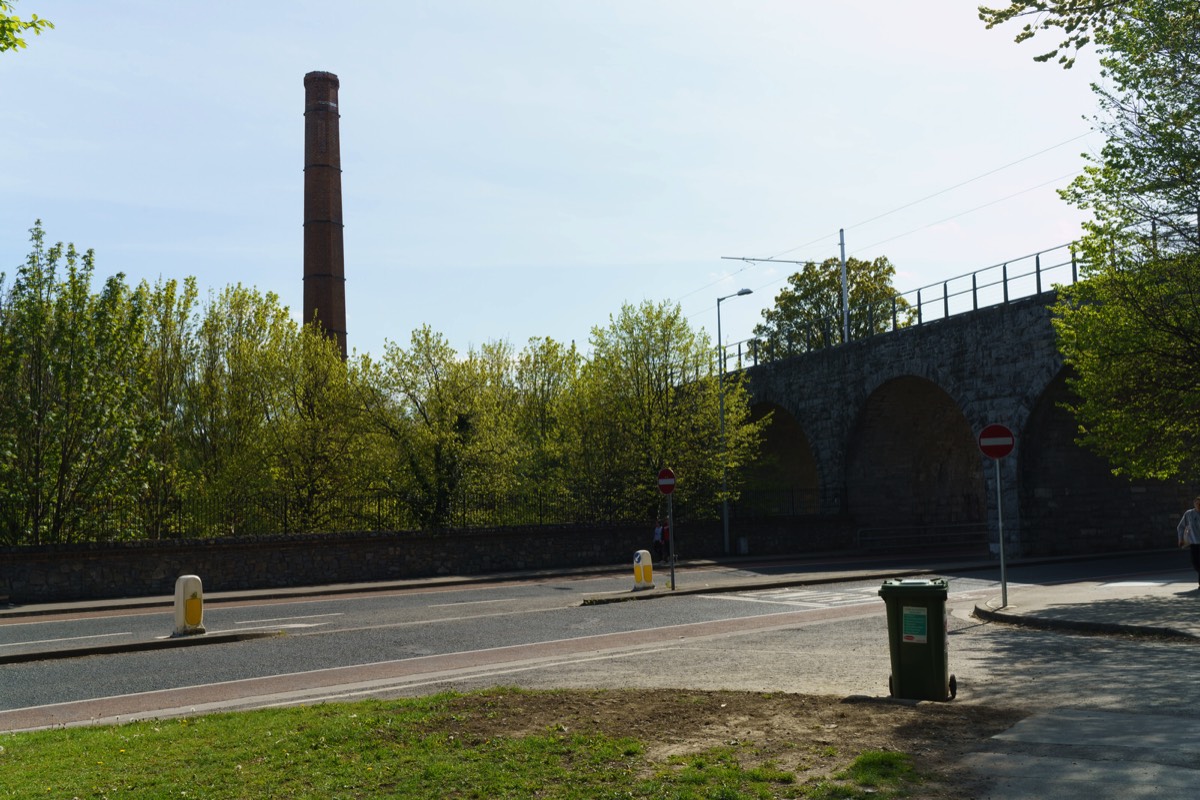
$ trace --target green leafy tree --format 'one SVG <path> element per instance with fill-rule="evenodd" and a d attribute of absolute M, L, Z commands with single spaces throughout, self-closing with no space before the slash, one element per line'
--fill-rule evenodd
<path fill-rule="evenodd" d="M 190 370 L 197 354 L 195 309 L 197 301 L 196 281 L 189 277 L 182 284 L 174 280 L 159 281 L 153 287 L 144 282 L 137 289 L 137 300 L 145 309 L 145 348 L 138 389 L 141 399 L 142 428 L 139 465 L 145 488 L 142 495 L 143 519 L 147 537 L 156 539 L 181 535 L 184 531 L 183 502 L 189 495 L 190 481 L 186 468 L 185 448 L 188 437 L 185 411 Z"/>
<path fill-rule="evenodd" d="M 1199 242 L 1196 222 L 1200 219 L 1200 53 L 1200 7 L 1194 2 L 1162 0 L 1129 4 L 1133 10 L 1096 35 L 1106 84 L 1093 86 L 1102 110 L 1095 123 L 1107 138 L 1099 156 L 1084 155 L 1089 165 L 1063 194 L 1070 203 L 1094 212 L 1095 218 L 1089 225 L 1089 254 L 1095 262 L 1105 249 L 1131 248 L 1144 251 L 1145 257 L 1195 249 Z"/>
<path fill-rule="evenodd" d="M 79 253 L 72 244 L 47 246 L 40 222 L 31 231 L 32 251 L 0 306 L 0 512 L 3 535 L 9 542 L 35 544 L 92 539 L 96 530 L 121 531 L 132 536 L 130 516 L 136 491 L 136 455 L 139 438 L 137 385 L 144 341 L 143 314 L 120 274 L 108 279 L 98 293 L 93 292 L 94 253 Z"/>
<path fill-rule="evenodd" d="M 1071 405 L 1079 426 L 1080 441 L 1107 458 L 1115 471 L 1137 478 L 1165 478 L 1200 475 L 1200 433 L 1195 422 L 1200 396 L 1192 378 L 1200 368 L 1197 346 L 1197 301 L 1200 297 L 1200 236 L 1196 226 L 1200 205 L 1200 9 L 1193 0 L 1136 0 L 1118 3 L 1071 3 L 1064 1 L 1051 3 L 1016 2 L 1001 11 L 981 9 L 990 26 L 1021 16 L 1037 15 L 1018 37 L 1020 41 L 1048 28 L 1059 28 L 1066 36 L 1057 49 L 1038 58 L 1045 61 L 1068 49 L 1058 62 L 1070 68 L 1077 50 L 1095 44 L 1105 82 L 1093 86 L 1101 108 L 1095 124 L 1108 137 L 1099 155 L 1086 157 L 1085 171 L 1062 194 L 1070 203 L 1094 213 L 1080 245 L 1085 281 L 1061 290 L 1054 321 L 1076 399 Z"/>
<path fill-rule="evenodd" d="M 512 354 L 506 344 L 490 345 L 462 359 L 442 335 L 425 326 L 413 331 L 408 349 L 386 342 L 383 357 L 377 364 L 368 362 L 364 406 L 381 445 L 386 465 L 377 479 L 377 486 L 409 508 L 414 523 L 423 529 L 442 530 L 456 524 L 455 511 L 483 498 L 503 496 L 511 487 L 515 470 L 513 426 L 514 397 L 510 378 Z M 487 523 L 486 515 L 475 522 Z"/>
<path fill-rule="evenodd" d="M 15 0 L 0 0 L 0 53 L 9 50 L 21 49 L 28 46 L 22 34 L 29 33 L 39 36 L 44 29 L 53 29 L 54 25 L 50 21 L 40 18 L 35 14 L 31 14 L 28 20 L 24 20 L 12 13 Z"/>
<path fill-rule="evenodd" d="M 270 394 L 271 401 L 265 404 L 263 442 L 272 477 L 271 492 L 281 505 L 284 529 L 289 532 L 345 530 L 363 522 L 355 516 L 361 505 L 365 488 L 358 467 L 364 464 L 365 421 L 354 364 L 343 361 L 336 341 L 311 324 L 286 330 L 277 352 L 261 352 L 263 372 L 275 391 Z"/>
<path fill-rule="evenodd" d="M 569 418 L 572 426 L 570 462 L 577 478 L 576 495 L 594 498 L 596 517 L 654 519 L 660 500 L 654 478 L 661 467 L 672 467 L 678 478 L 677 498 L 697 517 L 714 515 L 718 507 L 722 463 L 733 472 L 730 485 L 736 493 L 738 468 L 749 461 L 756 451 L 761 427 L 748 421 L 748 400 L 741 381 L 732 380 L 726 387 L 725 408 L 728 450 L 721 449 L 718 384 L 708 336 L 692 330 L 678 305 L 646 303 L 625 306 L 605 327 L 594 327 L 590 340 L 592 355 L 583 365 Z"/>
<path fill-rule="evenodd" d="M 518 356 L 514 379 L 516 392 L 515 433 L 522 446 L 518 478 L 528 496 L 537 496 L 545 515 L 555 516 L 567 513 L 570 501 L 569 487 L 568 436 L 571 404 L 577 385 L 582 359 L 573 343 L 568 346 L 548 338 L 533 338 Z"/>
<path fill-rule="evenodd" d="M 1115 472 L 1134 478 L 1168 479 L 1200 476 L 1200 393 L 1195 380 L 1200 371 L 1200 254 L 1194 252 L 1149 259 L 1120 251 L 1104 255 L 1103 266 L 1093 270 L 1087 279 L 1065 290 L 1055 309 L 1055 325 L 1064 359 L 1072 370 L 1068 383 L 1077 399 L 1070 405 L 1079 424 L 1079 441 L 1108 460 Z"/>
<path fill-rule="evenodd" d="M 809 262 L 788 278 L 788 284 L 776 297 L 774 306 L 763 311 L 763 322 L 755 326 L 754 333 L 760 348 L 765 348 L 767 355 L 783 355 L 817 349 L 841 342 L 843 337 L 841 263 L 839 258 L 830 258 L 821 263 Z M 910 318 L 909 303 L 897 295 L 892 284 L 896 269 L 885 256 L 870 261 L 848 258 L 846 263 L 851 341 L 891 329 L 894 316 L 897 325 L 907 325 Z"/>
<path fill-rule="evenodd" d="M 1073 67 L 1076 53 L 1093 42 L 1095 37 L 1109 30 L 1110 26 L 1130 16 L 1135 6 L 1145 4 L 1126 0 L 1013 0 L 1009 5 L 1000 8 L 978 7 L 979 15 L 989 29 L 1017 20 L 1026 22 L 1014 40 L 1019 43 L 1032 39 L 1041 31 L 1059 30 L 1064 38 L 1055 48 L 1035 56 L 1034 61 L 1046 62 L 1057 57 L 1064 70 Z"/>
<path fill-rule="evenodd" d="M 196 337 L 195 356 L 187 379 L 184 415 L 190 507 L 203 514 L 198 532 L 204 535 L 275 532 L 279 516 L 271 501 L 274 490 L 267 431 L 271 411 L 279 405 L 279 389 L 267 364 L 278 361 L 288 337 L 296 327 L 276 295 L 235 285 L 210 298 L 202 310 Z"/>

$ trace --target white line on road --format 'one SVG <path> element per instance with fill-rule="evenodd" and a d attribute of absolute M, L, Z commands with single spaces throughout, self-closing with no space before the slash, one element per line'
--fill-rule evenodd
<path fill-rule="evenodd" d="M 325 614 L 301 616 L 297 616 L 274 618 L 236 622 L 233 624 L 240 625 L 251 625 L 292 620 L 311 619 L 329 617 L 343 616 L 343 613 L 328 613 Z"/>
<path fill-rule="evenodd" d="M 547 659 L 529 665 L 468 668 L 448 671 L 438 676 L 431 677 L 427 675 L 411 676 L 368 682 L 370 688 L 349 688 L 333 693 L 313 697 L 304 690 L 293 693 L 302 697 L 305 703 L 335 702 L 355 697 L 376 696 L 385 691 L 402 689 L 409 690 L 459 681 L 478 680 L 530 671 L 559 668 L 576 664 L 624 658 L 632 656 L 643 657 L 669 651 L 673 648 L 630 649 L 621 649 L 597 655 L 577 658 Z M 273 708 L 295 705 L 297 700 L 270 703 L 254 707 Z M 367 684 L 353 684 L 350 686 L 362 686 Z"/>
<path fill-rule="evenodd" d="M 48 644 L 110 637 L 125 636 L 133 636 L 132 632 L 120 632 L 116 633 L 101 634 L 84 636 L 60 638 L 7 643 L 0 644 L 0 647 L 11 647 L 29 645 Z"/>
<path fill-rule="evenodd" d="M 809 608 L 822 608 L 822 604 L 806 602 L 795 600 L 784 601 L 761 598 L 740 596 L 731 594 L 721 594 L 719 595 L 698 595 L 700 598 L 712 600 L 732 600 L 753 603 L 770 604 L 790 606 L 796 607 L 797 606 Z"/>
<path fill-rule="evenodd" d="M 500 598 L 496 599 L 469 601 L 462 601 L 450 603 L 434 604 L 427 607 L 432 608 L 467 605 L 474 604 L 496 603 L 507 602 L 515 602 L 518 598 Z"/>
<path fill-rule="evenodd" d="M 231 633 L 239 633 L 247 631 L 266 630 L 303 629 L 321 627 L 330 623 L 290 623 L 279 625 L 262 625 L 234 630 L 228 631 Z M 218 633 L 222 633 L 222 631 L 210 631 L 209 634 Z"/>

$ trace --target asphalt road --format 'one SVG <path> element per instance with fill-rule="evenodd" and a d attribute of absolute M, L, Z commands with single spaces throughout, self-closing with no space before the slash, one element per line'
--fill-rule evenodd
<path fill-rule="evenodd" d="M 648 601 L 581 606 L 582 597 L 629 592 L 628 576 L 553 579 L 354 596 L 208 605 L 204 621 L 209 630 L 284 630 L 283 636 L 227 644 L 2 665 L 0 669 L 0 731 L 363 696 L 389 696 L 502 684 L 535 688 L 636 686 L 885 695 L 889 670 L 887 636 L 878 578 L 825 585 L 669 596 Z M 999 591 L 994 574 L 976 572 L 951 575 L 950 668 L 958 677 L 960 702 L 1038 703 L 1029 691 L 1034 682 L 1070 692 L 1058 678 L 1088 675 L 1088 659 L 1096 656 L 1097 640 L 987 626 L 966 616 L 977 601 Z M 56 646 L 46 640 L 164 636 L 171 628 L 171 613 L 160 609 L 149 613 L 101 613 L 0 624 L 0 649 Z M 1091 575 L 1138 574 L 1153 565 L 1112 561 L 1054 565 L 1010 571 L 1010 585 Z M 1175 656 L 1139 642 L 1141 663 L 1168 668 Z M 700 576 L 681 571 L 680 584 Z"/>

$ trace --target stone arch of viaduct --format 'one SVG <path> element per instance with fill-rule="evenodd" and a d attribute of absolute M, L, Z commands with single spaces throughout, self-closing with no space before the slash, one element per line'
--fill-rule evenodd
<path fill-rule="evenodd" d="M 1055 294 L 1051 292 L 747 369 L 754 415 L 772 414 L 760 460 L 747 482 L 760 490 L 793 497 L 792 505 L 801 515 L 838 516 L 858 530 L 895 531 L 987 527 L 993 551 L 997 550 L 1001 512 L 1007 551 L 1034 555 L 1167 547 L 1174 543 L 1174 523 L 1195 492 L 1189 487 L 1153 482 L 1133 482 L 1112 475 L 1105 462 L 1074 444 L 1075 422 L 1061 404 L 1068 396 L 1063 362 L 1057 351 L 1048 306 Z M 996 484 L 996 463 L 979 453 L 976 432 L 994 421 L 1014 430 L 1018 441 L 1012 454 L 999 462 L 999 491 Z"/>

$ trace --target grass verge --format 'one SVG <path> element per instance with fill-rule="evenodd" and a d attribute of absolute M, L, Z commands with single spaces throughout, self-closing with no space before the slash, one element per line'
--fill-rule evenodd
<path fill-rule="evenodd" d="M 754 743 L 739 743 L 653 760 L 646 743 L 633 737 L 571 732 L 559 725 L 533 731 L 506 731 L 507 723 L 488 724 L 489 697 L 521 690 L 496 689 L 467 695 L 452 693 L 412 699 L 321 705 L 5 735 L 0 736 L 0 798 L 209 798 L 290 798 L 559 798 L 566 800 L 617 798 L 735 800 L 766 798 L 897 798 L 909 795 L 923 780 L 904 753 L 871 751 L 847 755 L 849 765 L 830 776 L 806 778 L 802 769 L 794 771 L 754 758 Z"/>

